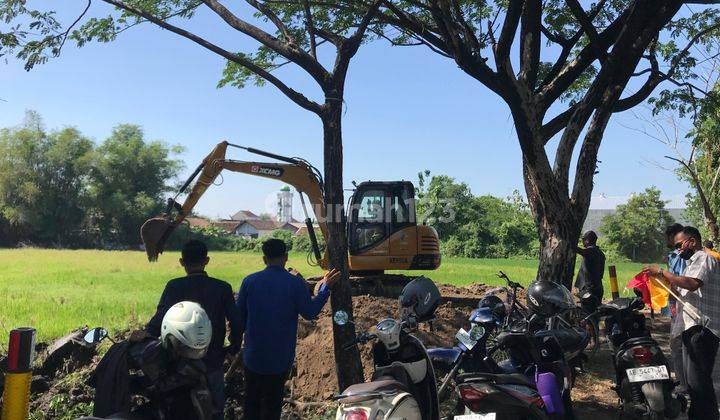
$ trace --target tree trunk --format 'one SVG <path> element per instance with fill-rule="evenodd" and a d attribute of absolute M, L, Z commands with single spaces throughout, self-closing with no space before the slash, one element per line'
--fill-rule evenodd
<path fill-rule="evenodd" d="M 342 103 L 331 98 L 326 104 L 326 110 L 322 117 L 323 121 L 324 143 L 324 191 L 327 208 L 328 233 L 327 246 L 330 268 L 336 268 L 342 271 L 342 277 L 333 287 L 331 295 L 331 307 L 333 312 L 340 310 L 346 311 L 350 317 L 350 321 L 354 319 L 353 314 L 348 262 L 348 247 L 344 206 L 343 175 L 343 158 L 341 124 Z M 362 365 L 357 345 L 348 350 L 343 349 L 346 345 L 355 339 L 356 333 L 354 323 L 348 323 L 342 327 L 333 323 L 334 350 L 339 390 L 343 390 L 350 385 L 364 381 Z"/>
<path fill-rule="evenodd" d="M 545 183 L 526 182 L 526 190 L 528 201 L 536 223 L 540 244 L 539 262 L 537 280 L 551 280 L 564 285 L 571 291 L 573 281 L 575 264 L 575 254 L 574 247 L 578 242 L 582 226 L 575 222 L 575 218 L 571 216 L 572 212 L 569 200 L 564 200 L 557 196 L 557 192 L 543 187 Z"/>
<path fill-rule="evenodd" d="M 568 194 L 569 189 L 565 178 L 559 182 L 551 167 L 542 140 L 539 136 L 539 116 L 532 112 L 532 104 L 526 103 L 520 95 L 516 96 L 509 95 L 508 98 L 523 156 L 523 174 L 527 198 L 538 232 L 540 244 L 539 262 L 537 280 L 551 280 L 562 284 L 571 289 L 574 274 L 575 258 L 574 246 L 578 243 L 582 223 L 578 221 Z M 582 219 L 587 211 L 585 208 Z"/>

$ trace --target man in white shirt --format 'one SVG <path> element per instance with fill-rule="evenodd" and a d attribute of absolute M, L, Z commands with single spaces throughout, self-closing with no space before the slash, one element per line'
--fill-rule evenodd
<path fill-rule="evenodd" d="M 680 253 L 680 257 L 687 260 L 688 264 L 682 275 L 674 274 L 657 266 L 648 266 L 647 271 L 655 275 L 660 274 L 679 291 L 683 304 L 679 305 L 678 316 L 682 316 L 683 328 L 682 336 L 683 350 L 683 367 L 691 402 L 688 414 L 689 419 L 720 419 L 716 394 L 713 384 L 713 370 L 720 340 L 720 262 L 704 251 L 700 233 L 696 228 L 687 226 L 675 236 L 675 246 Z"/>

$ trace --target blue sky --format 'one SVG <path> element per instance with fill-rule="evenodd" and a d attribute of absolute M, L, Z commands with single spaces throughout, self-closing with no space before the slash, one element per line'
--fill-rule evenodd
<path fill-rule="evenodd" d="M 292 156 L 301 156 L 322 168 L 322 133 L 319 118 L 295 105 L 272 87 L 215 88 L 225 63 L 219 57 L 168 32 L 146 25 L 127 30 L 112 44 L 92 44 L 80 49 L 69 43 L 61 56 L 27 73 L 17 61 L 1 65 L 0 82 L 0 127 L 17 125 L 28 108 L 40 112 L 48 128 L 75 126 L 98 142 L 105 138 L 115 124 L 132 123 L 144 126 L 147 137 L 185 146 L 186 172 L 190 172 L 218 141 L 225 140 Z M 451 61 L 419 47 L 404 48 L 378 43 L 364 46 L 353 60 L 348 78 L 344 122 L 345 184 L 350 188 L 351 181 L 407 179 L 416 182 L 418 172 L 427 168 L 436 174 L 446 174 L 467 183 L 475 194 L 510 195 L 515 188 L 522 191 L 521 158 L 508 109 L 496 96 L 458 69 Z M 671 173 L 655 166 L 669 152 L 664 146 L 625 127 L 642 124 L 630 113 L 618 114 L 611 121 L 600 152 L 600 173 L 596 175 L 593 208 L 606 208 L 651 185 L 659 186 L 673 207 L 680 205 L 688 187 Z M 223 185 L 211 189 L 197 208 L 203 215 L 225 217 L 240 209 L 270 212 L 279 183 L 236 174 L 226 174 Z M 202 13 L 192 25 L 232 49 L 240 50 L 251 46 L 241 36 L 224 32 L 217 21 Z M 317 89 L 300 73 L 284 68 L 278 73 L 297 89 L 317 98 Z M 61 16 L 79 8 L 79 1 L 59 0 Z M 232 151 L 232 158 L 254 160 L 253 156 Z"/>

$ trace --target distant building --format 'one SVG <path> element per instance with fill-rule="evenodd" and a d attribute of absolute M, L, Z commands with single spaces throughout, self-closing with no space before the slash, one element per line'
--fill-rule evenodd
<path fill-rule="evenodd" d="M 296 227 L 288 223 L 269 220 L 248 220 L 241 222 L 232 229 L 232 234 L 239 236 L 243 236 L 247 237 L 256 238 L 267 236 L 271 234 L 275 230 L 281 229 L 288 230 L 294 234 L 298 231 Z"/>
<path fill-rule="evenodd" d="M 285 186 L 277 194 L 277 206 L 278 208 L 276 217 L 276 221 L 290 223 L 293 219 L 292 214 L 293 194 L 289 187 Z"/>
<path fill-rule="evenodd" d="M 185 220 L 188 224 L 190 228 L 206 228 L 212 226 L 213 222 L 211 220 L 201 217 L 189 217 L 185 218 Z"/>
<path fill-rule="evenodd" d="M 616 214 L 616 209 L 589 209 L 583 228 L 583 232 L 590 230 L 595 231 L 600 237 L 604 236 L 602 232 L 603 221 L 606 216 Z M 668 211 L 675 222 L 685 225 L 689 223 L 684 216 L 685 209 L 679 208 L 669 208 Z"/>
<path fill-rule="evenodd" d="M 247 210 L 241 210 L 237 212 L 232 216 L 231 216 L 230 220 L 240 221 L 253 220 L 259 220 L 262 218 L 251 211 Z"/>
<path fill-rule="evenodd" d="M 294 234 L 297 232 L 297 228 L 291 224 L 269 220 L 247 220 L 243 221 L 231 220 L 223 220 L 212 222 L 212 226 L 220 228 L 229 235 L 240 236 L 252 238 L 261 238 L 269 235 L 274 231 L 280 229 L 287 230 Z"/>

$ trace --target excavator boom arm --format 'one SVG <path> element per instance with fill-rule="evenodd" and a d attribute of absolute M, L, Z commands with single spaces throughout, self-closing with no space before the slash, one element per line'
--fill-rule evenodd
<path fill-rule="evenodd" d="M 220 142 L 202 162 L 179 191 L 175 198 L 169 200 L 168 208 L 165 215 L 148 220 L 141 228 L 141 236 L 144 243 L 149 260 L 154 261 L 163 250 L 165 242 L 174 230 L 192 211 L 200 199 L 223 170 L 242 173 L 277 180 L 293 186 L 299 193 L 307 195 L 316 216 L 323 236 L 327 239 L 326 209 L 322 187 L 322 179 L 318 171 L 304 160 L 286 157 L 255 149 L 234 145 L 227 142 Z M 242 148 L 250 152 L 282 161 L 284 163 L 272 163 L 229 160 L 225 158 L 228 146 Z M 175 200 L 185 191 L 197 176 L 196 181 L 182 205 L 178 204 Z M 309 230 L 312 230 L 312 224 L 307 220 Z M 173 217 L 173 207 L 177 211 Z"/>

